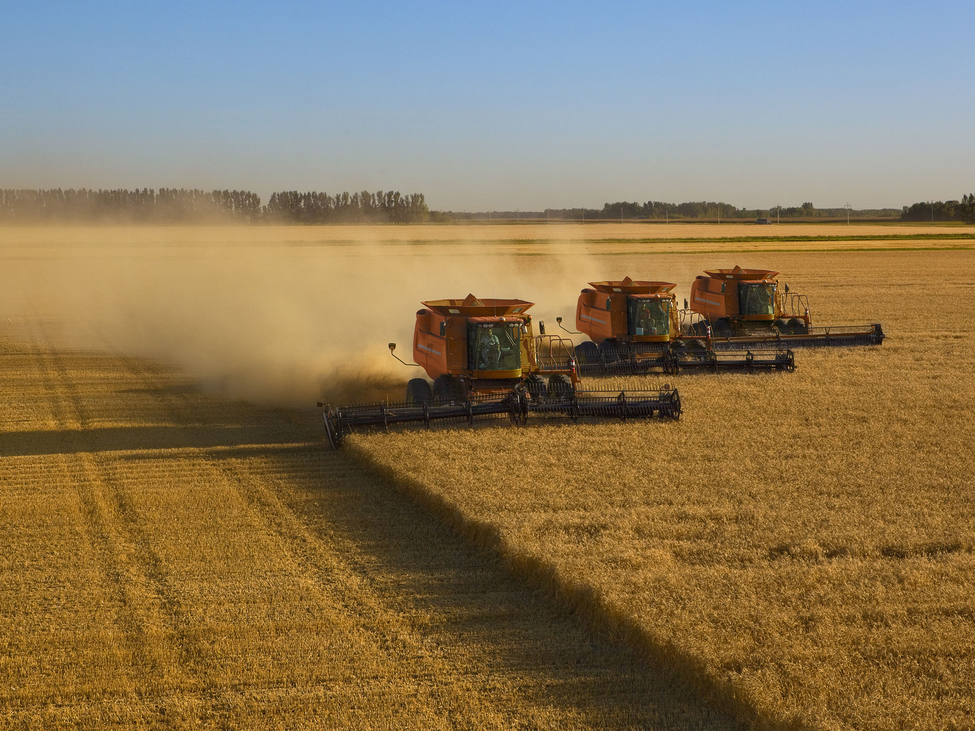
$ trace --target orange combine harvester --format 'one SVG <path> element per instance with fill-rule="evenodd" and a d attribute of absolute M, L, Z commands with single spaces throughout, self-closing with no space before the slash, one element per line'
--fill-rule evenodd
<path fill-rule="evenodd" d="M 756 343 L 779 343 L 790 346 L 825 346 L 880 345 L 885 337 L 880 323 L 865 325 L 813 327 L 807 296 L 790 291 L 787 284 L 780 290 L 776 271 L 743 268 L 736 266 L 731 269 L 712 269 L 697 277 L 691 285 L 690 310 L 698 316 L 698 320 L 687 325 L 687 335 L 709 335 L 714 348 L 736 347 Z"/>
<path fill-rule="evenodd" d="M 555 335 L 533 334 L 532 318 L 527 312 L 534 303 L 515 299 L 479 299 L 470 294 L 466 299 L 428 300 L 416 314 L 413 348 L 414 365 L 423 368 L 432 382 L 420 377 L 408 381 L 405 402 L 339 407 L 325 406 L 324 419 L 330 445 L 338 449 L 344 435 L 357 430 L 406 424 L 430 426 L 436 422 L 453 421 L 472 423 L 485 418 L 507 418 L 513 423 L 525 423 L 529 418 L 616 419 L 660 417 L 678 419 L 682 410 L 677 390 L 669 386 L 631 391 L 607 391 L 581 390 L 571 341 Z M 389 343 L 390 352 L 395 356 L 395 343 Z"/>
<path fill-rule="evenodd" d="M 711 346 L 710 334 L 706 331 L 700 336 L 683 333 L 681 320 L 688 317 L 687 311 L 678 309 L 674 283 L 651 281 L 635 281 L 628 277 L 619 281 L 590 282 L 590 288 L 583 289 L 577 301 L 576 329 L 591 339 L 576 346 L 575 352 L 580 372 L 584 374 L 628 374 L 658 371 L 676 373 L 684 370 L 713 372 L 730 371 L 795 370 L 794 352 L 778 347 L 754 348 L 745 353 L 731 352 L 718 353 Z"/>

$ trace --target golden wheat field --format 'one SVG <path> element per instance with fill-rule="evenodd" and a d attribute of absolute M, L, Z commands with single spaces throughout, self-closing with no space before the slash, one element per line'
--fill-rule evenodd
<path fill-rule="evenodd" d="M 355 728 L 970 728 L 975 726 L 975 427 L 975 326 L 975 229 L 915 227 L 780 227 L 719 227 L 613 226 L 0 229 L 0 643 L 0 725 L 13 728 L 194 727 Z M 536 300 L 538 317 L 572 316 L 576 294 L 588 281 L 628 275 L 678 282 L 680 297 L 702 269 L 736 264 L 778 269 L 794 289 L 808 293 L 816 324 L 882 322 L 888 338 L 881 347 L 799 351 L 793 374 L 675 376 L 685 410 L 680 423 L 616 423 L 357 435 L 340 454 L 325 448 L 315 399 L 399 398 L 407 370 L 389 359 L 385 343 L 397 339 L 406 352 L 419 300 L 479 293 Z M 602 380 L 598 386 L 640 387 L 645 379 Z"/>

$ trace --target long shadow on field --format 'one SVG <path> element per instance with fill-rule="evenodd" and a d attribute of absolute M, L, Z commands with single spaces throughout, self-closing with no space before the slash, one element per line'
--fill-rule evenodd
<path fill-rule="evenodd" d="M 183 449 L 193 448 L 236 447 L 267 443 L 267 427 L 248 425 L 232 425 L 222 426 L 206 425 L 177 427 L 169 426 L 134 426 L 86 429 L 13 432 L 0 433 L 0 457 L 33 456 L 87 452 Z"/>
<path fill-rule="evenodd" d="M 505 571 L 497 557 L 478 549 L 385 480 L 367 473 L 355 460 L 324 447 L 313 451 L 281 449 L 270 444 L 261 457 L 272 460 L 277 474 L 287 474 L 293 490 L 277 495 L 314 535 L 342 537 L 357 549 L 347 560 L 379 595 L 388 596 L 405 616 L 414 618 L 413 629 L 430 645 L 436 646 L 456 672 L 474 676 L 489 697 L 495 688 L 499 712 L 513 695 L 521 704 L 538 710 L 539 717 L 552 720 L 550 727 L 689 729 L 739 728 L 739 724 L 712 709 L 669 670 L 652 666 L 637 654 L 594 635 L 570 616 L 556 601 L 542 597 Z M 291 422 L 313 444 L 322 438 L 316 425 Z M 239 450 L 221 452 L 222 457 L 233 460 Z"/>

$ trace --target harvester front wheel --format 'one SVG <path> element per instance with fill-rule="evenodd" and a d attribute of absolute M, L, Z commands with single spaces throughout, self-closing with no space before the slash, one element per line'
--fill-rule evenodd
<path fill-rule="evenodd" d="M 707 354 L 708 348 L 705 340 L 695 339 L 689 342 L 687 350 L 689 355 L 698 360 L 705 358 Z"/>
<path fill-rule="evenodd" d="M 546 394 L 546 389 L 544 381 L 541 376 L 532 373 L 525 381 L 525 386 L 529 396 L 534 400 L 542 399 Z"/>
<path fill-rule="evenodd" d="M 435 381 L 433 387 L 433 398 L 435 402 L 443 404 L 462 401 L 465 397 L 463 386 L 459 380 L 449 375 L 444 374 L 438 377 Z"/>
<path fill-rule="evenodd" d="M 411 405 L 418 405 L 429 404 L 433 399 L 433 395 L 429 384 L 424 378 L 414 378 L 409 381 L 407 385 L 406 398 L 407 403 Z"/>
<path fill-rule="evenodd" d="M 808 331 L 804 321 L 798 318 L 793 318 L 788 321 L 788 326 L 791 332 L 795 334 L 806 334 Z"/>
<path fill-rule="evenodd" d="M 575 354 L 579 364 L 585 364 L 594 363 L 599 361 L 599 350 L 597 345 L 591 341 L 587 341 L 579 344 L 575 348 Z"/>
<path fill-rule="evenodd" d="M 548 382 L 547 397 L 551 400 L 560 400 L 569 395 L 572 391 L 572 387 L 569 381 L 564 375 L 558 374 L 550 377 Z"/>
<path fill-rule="evenodd" d="M 598 345 L 598 353 L 601 361 L 606 364 L 612 364 L 617 362 L 620 358 L 620 354 L 618 346 L 616 342 L 612 340 L 605 340 Z"/>
<path fill-rule="evenodd" d="M 712 331 L 715 335 L 723 337 L 731 335 L 733 329 L 730 320 L 727 318 L 720 318 L 715 320 L 712 326 Z"/>

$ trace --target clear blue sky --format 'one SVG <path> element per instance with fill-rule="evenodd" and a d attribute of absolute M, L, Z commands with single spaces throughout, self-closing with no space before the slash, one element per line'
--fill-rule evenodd
<path fill-rule="evenodd" d="M 0 30 L 0 187 L 181 187 L 249 189 L 266 198 L 274 189 L 423 192 L 431 208 L 457 211 L 594 207 L 616 200 L 719 200 L 747 208 L 789 205 L 896 207 L 922 200 L 958 198 L 975 190 L 975 4 L 970 0 L 904 3 L 872 1 L 760 2 L 374 2 L 127 2 L 57 3 L 4 3 Z"/>

